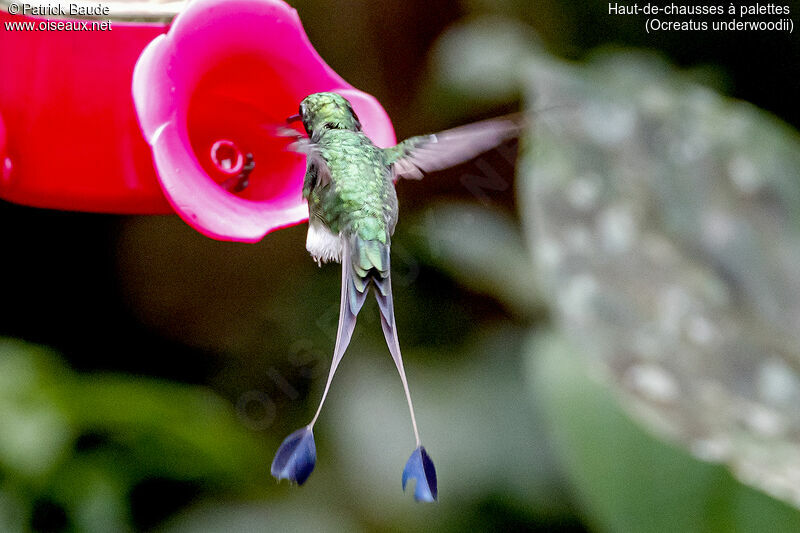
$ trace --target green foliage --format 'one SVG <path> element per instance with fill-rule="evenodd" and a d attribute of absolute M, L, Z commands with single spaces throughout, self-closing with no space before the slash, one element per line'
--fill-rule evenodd
<path fill-rule="evenodd" d="M 431 208 L 423 237 L 429 242 L 431 262 L 469 287 L 491 295 L 515 310 L 528 297 L 547 306 L 560 333 L 536 334 L 530 368 L 537 404 L 545 409 L 558 454 L 591 524 L 608 531 L 726 531 L 797 530 L 800 513 L 731 477 L 789 501 L 798 502 L 797 457 L 798 342 L 793 321 L 798 315 L 798 224 L 800 220 L 800 144 L 797 133 L 753 106 L 722 97 L 653 55 L 621 51 L 600 53 L 581 65 L 557 60 L 533 46 L 514 59 L 515 68 L 496 75 L 509 91 L 520 86 L 535 118 L 518 171 L 518 200 L 534 282 L 526 284 L 485 260 L 477 270 L 475 257 L 512 257 L 510 272 L 524 271 L 517 257 L 500 251 L 520 233 L 510 227 L 508 239 L 497 238 L 496 213 L 457 205 Z M 487 91 L 468 74 L 477 70 L 494 30 L 499 43 L 504 24 L 489 19 L 456 28 L 442 39 L 444 58 L 476 58 L 459 81 L 446 72 L 442 76 L 481 105 Z M 703 462 L 641 430 L 619 407 L 667 442 L 679 442 L 699 457 L 729 464 L 731 469 Z M 449 236 L 470 219 L 483 221 L 470 227 L 477 240 Z M 601 384 L 585 376 L 591 370 L 604 377 Z"/>
<path fill-rule="evenodd" d="M 34 508 L 44 499 L 63 509 L 65 525 L 79 531 L 123 531 L 130 528 L 131 513 L 128 495 L 143 480 L 154 478 L 204 484 L 207 490 L 226 490 L 237 493 L 254 484 L 267 473 L 268 452 L 238 421 L 231 405 L 207 389 L 147 379 L 109 375 L 79 375 L 70 370 L 54 352 L 15 340 L 1 339 L 0 344 L 0 463 L 0 508 L 7 510 L 0 515 L 0 528 L 7 531 L 24 530 L 24 524 L 35 521 Z"/>
<path fill-rule="evenodd" d="M 251 533 L 257 531 L 301 531 L 352 532 L 365 531 L 339 508 L 330 505 L 308 506 L 299 494 L 288 500 L 261 504 L 247 503 L 204 503 L 168 523 L 162 530 L 166 533 Z"/>
<path fill-rule="evenodd" d="M 559 334 L 542 332 L 531 337 L 528 349 L 528 366 L 533 397 L 546 414 L 557 451 L 591 523 L 604 531 L 645 533 L 650 532 L 726 532 L 797 531 L 800 527 L 800 512 L 736 481 L 724 467 L 702 462 L 674 446 L 662 442 L 645 432 L 620 410 L 620 403 L 592 372 L 596 367 L 586 364 L 575 348 Z"/>
<path fill-rule="evenodd" d="M 469 204 L 445 203 L 429 207 L 416 221 L 409 221 L 414 234 L 417 251 L 421 259 L 447 273 L 466 287 L 494 297 L 520 316 L 531 317 L 540 312 L 543 303 L 537 285 L 537 280 L 518 225 L 508 216 L 496 210 L 490 210 Z"/>
<path fill-rule="evenodd" d="M 445 88 L 448 93 L 468 98 L 471 105 L 484 106 L 503 104 L 518 99 L 524 90 L 519 74 L 530 55 L 539 46 L 535 35 L 529 27 L 515 20 L 498 17 L 482 17 L 466 22 L 462 22 L 452 27 L 440 37 L 431 53 L 431 62 L 436 75 L 436 85 Z"/>
<path fill-rule="evenodd" d="M 800 138 L 794 131 L 750 105 L 725 98 L 649 54 L 601 53 L 583 65 L 572 65 L 540 55 L 532 57 L 524 75 L 530 97 L 561 105 L 542 115 L 545 123 L 533 131 L 519 172 L 518 188 L 524 223 L 548 301 L 563 328 L 589 358 L 602 364 L 638 419 L 660 435 L 680 443 L 699 456 L 727 463 L 741 480 L 800 506 L 800 475 L 794 474 L 800 455 L 800 417 L 795 407 L 800 394 L 800 345 L 796 317 L 800 315 L 800 231 Z"/>

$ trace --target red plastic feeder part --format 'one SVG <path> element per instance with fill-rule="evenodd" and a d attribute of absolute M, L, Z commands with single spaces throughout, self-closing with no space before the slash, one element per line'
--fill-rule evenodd
<path fill-rule="evenodd" d="M 57 209 L 101 212 L 151 214 L 172 212 L 157 180 L 150 149 L 139 128 L 131 96 L 132 70 L 144 47 L 157 36 L 167 31 L 169 22 L 182 6 L 183 2 L 155 4 L 145 12 L 130 10 L 134 4 L 123 2 L 104 2 L 111 15 L 93 20 L 83 20 L 9 13 L 10 2 L 2 0 L 0 6 L 0 122 L 0 198 L 25 205 Z M 74 24 L 106 22 L 111 19 L 110 30 L 60 31 L 47 22 L 69 21 Z M 37 6 L 45 3 L 31 2 L 16 6 Z"/>

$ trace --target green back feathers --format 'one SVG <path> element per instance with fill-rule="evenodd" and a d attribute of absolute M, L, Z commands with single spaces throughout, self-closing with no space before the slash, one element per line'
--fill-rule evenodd
<path fill-rule="evenodd" d="M 389 170 L 384 161 L 382 152 L 363 133 L 346 130 L 325 130 L 316 144 L 316 149 L 330 177 L 328 185 L 312 187 L 314 168 L 306 177 L 306 188 L 311 212 L 323 221 L 335 235 L 341 232 L 357 235 L 363 240 L 375 240 L 388 245 L 388 239 L 393 232 L 397 216 L 397 199 Z"/>
<path fill-rule="evenodd" d="M 349 102 L 339 94 L 327 92 L 309 95 L 300 104 L 300 113 L 312 144 L 303 195 L 308 199 L 311 214 L 324 223 L 334 235 L 352 235 L 359 243 L 353 252 L 356 274 L 366 275 L 369 270 L 376 269 L 383 274 L 389 263 L 382 258 L 388 257 L 388 244 L 397 219 L 397 199 L 385 153 L 372 142 L 361 130 L 361 125 Z"/>

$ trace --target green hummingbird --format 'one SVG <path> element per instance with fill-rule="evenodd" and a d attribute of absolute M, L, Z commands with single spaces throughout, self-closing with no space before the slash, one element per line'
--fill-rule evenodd
<path fill-rule="evenodd" d="M 403 385 L 416 441 L 416 448 L 403 472 L 403 489 L 408 478 L 416 478 L 415 496 L 417 500 L 434 501 L 437 497 L 435 469 L 421 442 L 400 350 L 394 313 L 391 282 L 391 241 L 398 219 L 398 202 L 394 182 L 399 178 L 420 179 L 423 173 L 449 167 L 467 160 L 517 135 L 522 125 L 518 115 L 475 123 L 436 134 L 412 137 L 390 148 L 379 148 L 363 133 L 361 124 L 349 101 L 339 94 L 324 92 L 309 95 L 301 102 L 298 113 L 287 121 L 301 120 L 309 138 L 299 139 L 293 148 L 307 156 L 307 167 L 302 195 L 308 201 L 309 221 L 306 248 L 318 265 L 331 260 L 342 264 L 342 280 L 338 330 L 331 367 L 319 407 L 309 425 L 289 436 L 280 447 L 272 466 L 272 474 L 277 478 L 303 483 L 313 469 L 316 455 L 312 429 L 320 413 L 336 370 L 350 341 L 358 315 L 372 285 L 378 302 L 383 332 Z"/>

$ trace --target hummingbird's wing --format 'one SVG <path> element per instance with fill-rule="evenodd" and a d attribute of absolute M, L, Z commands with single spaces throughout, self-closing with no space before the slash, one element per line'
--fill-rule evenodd
<path fill-rule="evenodd" d="M 327 186 L 331 181 L 331 173 L 327 162 L 321 152 L 318 144 L 311 142 L 310 139 L 298 136 L 288 147 L 289 150 L 306 155 L 307 169 L 304 181 L 303 192 L 303 197 L 308 199 L 311 193 L 315 188 Z"/>
<path fill-rule="evenodd" d="M 287 139 L 287 150 L 306 155 L 307 159 L 307 171 L 304 184 L 304 197 L 307 198 L 310 191 L 318 185 L 324 186 L 330 183 L 331 176 L 327 163 L 321 153 L 318 145 L 292 128 L 287 127 L 284 125 L 264 125 L 263 127 L 272 133 L 273 135 Z"/>
<path fill-rule="evenodd" d="M 331 173 L 327 162 L 316 144 L 309 142 L 305 150 L 307 157 L 307 178 L 308 183 L 304 185 L 310 189 L 327 186 L 331 181 Z"/>
<path fill-rule="evenodd" d="M 473 123 L 434 134 L 412 137 L 393 147 L 385 149 L 388 164 L 392 167 L 394 178 L 421 179 L 424 173 L 443 169 L 457 165 L 493 148 L 502 143 L 519 135 L 525 124 L 524 115 L 519 113 Z"/>

